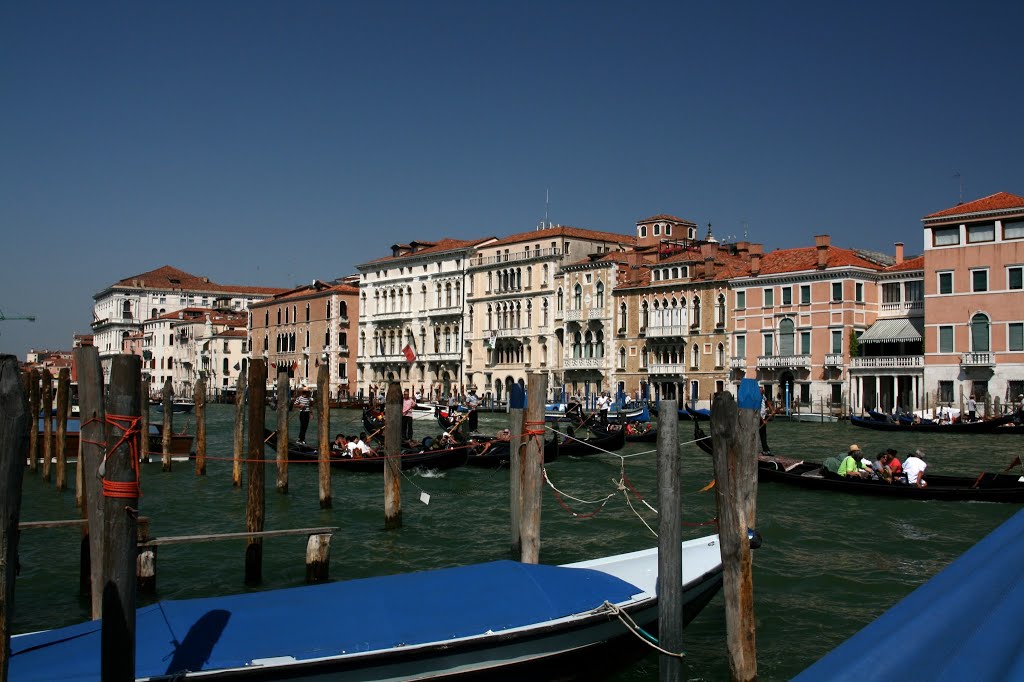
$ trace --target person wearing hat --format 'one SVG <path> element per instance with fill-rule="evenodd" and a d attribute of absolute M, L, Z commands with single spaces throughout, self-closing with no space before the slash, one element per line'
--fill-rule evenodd
<path fill-rule="evenodd" d="M 848 450 L 847 456 L 842 460 L 836 473 L 840 476 L 851 477 L 862 477 L 863 473 L 861 461 L 861 450 L 858 444 L 851 444 Z"/>
<path fill-rule="evenodd" d="M 465 406 L 468 411 L 466 422 L 468 430 L 475 433 L 478 429 L 478 414 L 479 400 L 475 386 L 471 386 L 465 398 Z"/>
<path fill-rule="evenodd" d="M 310 419 L 311 405 L 310 389 L 307 387 L 303 387 L 300 393 L 294 401 L 293 406 L 299 408 L 300 430 L 298 440 L 299 444 L 305 445 L 305 439 Z"/>
<path fill-rule="evenodd" d="M 923 477 L 928 464 L 924 460 L 925 454 L 923 450 L 919 449 L 914 453 L 908 456 L 903 463 L 903 470 L 906 475 L 908 484 L 918 487 L 926 487 L 927 483 Z"/>

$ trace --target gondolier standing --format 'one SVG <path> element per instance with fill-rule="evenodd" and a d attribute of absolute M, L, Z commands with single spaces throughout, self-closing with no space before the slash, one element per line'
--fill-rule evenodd
<path fill-rule="evenodd" d="M 767 439 L 767 430 L 766 428 L 767 422 L 771 420 L 775 414 L 775 408 L 765 394 L 765 390 L 762 385 L 760 389 L 761 394 L 760 421 L 759 433 L 762 453 L 767 455 L 771 454 Z"/>
<path fill-rule="evenodd" d="M 416 400 L 411 397 L 408 388 L 403 391 L 402 412 L 402 439 L 406 441 L 411 440 L 413 436 L 413 410 L 416 405 Z"/>
<path fill-rule="evenodd" d="M 465 399 L 465 405 L 468 409 L 467 422 L 467 426 L 470 432 L 476 432 L 478 428 L 478 416 L 477 409 L 479 406 L 479 398 L 477 397 L 475 387 L 471 387 L 468 394 Z"/>
<path fill-rule="evenodd" d="M 301 392 L 296 398 L 292 406 L 299 408 L 300 430 L 298 440 L 300 444 L 305 445 L 305 438 L 310 419 L 311 407 L 310 388 L 304 387 Z"/>

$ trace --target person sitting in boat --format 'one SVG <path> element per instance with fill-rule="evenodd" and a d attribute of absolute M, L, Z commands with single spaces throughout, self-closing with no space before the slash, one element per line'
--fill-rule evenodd
<path fill-rule="evenodd" d="M 349 457 L 358 457 L 361 455 L 361 451 L 357 437 L 355 435 L 351 435 L 346 438 L 347 443 L 346 448 L 347 448 Z"/>
<path fill-rule="evenodd" d="M 582 404 L 577 396 L 571 396 L 569 403 L 566 407 L 565 412 L 566 417 L 575 422 L 580 422 L 584 420 L 583 413 Z"/>
<path fill-rule="evenodd" d="M 866 473 L 861 460 L 861 450 L 858 444 L 851 444 L 848 450 L 847 456 L 842 460 L 836 473 L 840 476 L 855 478 L 860 478 L 864 477 Z"/>
<path fill-rule="evenodd" d="M 338 456 L 347 457 L 351 456 L 348 446 L 348 442 L 343 434 L 338 433 L 331 445 L 331 453 Z"/>
<path fill-rule="evenodd" d="M 901 480 L 903 475 L 903 467 L 901 462 L 897 456 L 897 451 L 892 448 L 886 449 L 886 458 L 885 463 L 891 473 L 893 480 Z"/>
<path fill-rule="evenodd" d="M 505 441 L 509 441 L 511 438 L 511 430 L 506 428 L 501 430 L 497 432 L 496 436 L 496 440 Z"/>
<path fill-rule="evenodd" d="M 458 442 L 452 434 L 448 432 L 444 432 L 436 441 L 440 449 L 447 449 L 452 448 L 458 445 Z"/>
<path fill-rule="evenodd" d="M 908 456 L 903 463 L 903 471 L 905 472 L 908 484 L 918 487 L 926 487 L 927 483 L 924 478 L 924 474 L 928 464 L 924 460 L 925 452 L 918 448 L 915 453 Z"/>
<path fill-rule="evenodd" d="M 892 482 L 891 472 L 886 463 L 887 452 L 882 451 L 877 454 L 871 465 L 869 474 L 872 480 L 881 480 L 887 482 Z"/>

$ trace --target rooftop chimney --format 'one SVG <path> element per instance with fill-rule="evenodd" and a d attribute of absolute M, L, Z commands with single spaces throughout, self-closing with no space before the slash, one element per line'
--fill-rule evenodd
<path fill-rule="evenodd" d="M 748 248 L 750 259 L 750 271 L 753 276 L 759 275 L 761 266 L 761 258 L 763 254 L 763 244 L 750 244 Z"/>
<path fill-rule="evenodd" d="M 736 253 L 741 256 L 744 256 L 748 253 L 750 245 L 748 241 L 740 241 L 735 244 Z"/>
<path fill-rule="evenodd" d="M 827 267 L 827 254 L 830 243 L 830 236 L 826 234 L 815 236 L 815 241 L 817 252 L 817 266 L 819 269 L 823 269 Z"/>
<path fill-rule="evenodd" d="M 904 262 L 904 244 L 901 242 L 895 242 L 895 264 L 898 265 Z"/>

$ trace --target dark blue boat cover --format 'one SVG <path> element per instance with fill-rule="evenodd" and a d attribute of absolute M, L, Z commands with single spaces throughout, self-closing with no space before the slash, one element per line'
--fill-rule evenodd
<path fill-rule="evenodd" d="M 136 676 L 141 677 L 242 666 L 254 659 L 288 656 L 301 660 L 351 652 L 369 651 L 501 631 L 587 611 L 608 602 L 624 602 L 641 590 L 611 575 L 592 570 L 499 561 L 462 567 L 220 597 L 162 602 L 137 610 Z M 10 680 L 14 681 L 96 679 L 100 677 L 100 621 L 94 621 L 20 637 L 11 641 Z"/>
<path fill-rule="evenodd" d="M 1024 610 L 1024 511 L 1020 511 L 930 580 L 794 679 L 803 682 L 817 681 L 912 680 L 947 681 L 1020 679 L 1024 672 L 1024 650 L 1021 646 L 1021 621 Z"/>

